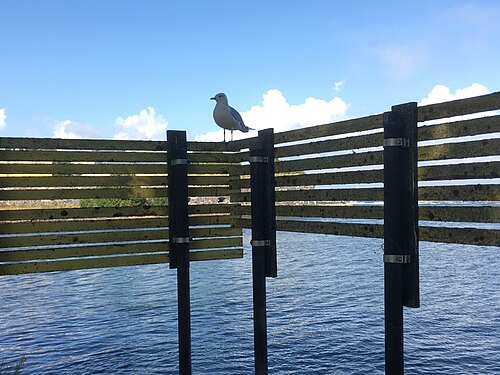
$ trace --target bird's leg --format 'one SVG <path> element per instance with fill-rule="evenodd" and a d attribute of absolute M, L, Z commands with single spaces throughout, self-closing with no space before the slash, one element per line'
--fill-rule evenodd
<path fill-rule="evenodd" d="M 223 129 L 224 138 L 224 142 L 226 142 L 225 135 L 225 129 Z"/>
<path fill-rule="evenodd" d="M 231 141 L 233 141 L 233 130 L 231 130 Z"/>

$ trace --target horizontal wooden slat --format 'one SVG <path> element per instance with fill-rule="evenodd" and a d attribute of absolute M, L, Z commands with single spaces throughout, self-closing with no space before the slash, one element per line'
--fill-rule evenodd
<path fill-rule="evenodd" d="M 446 138 L 470 136 L 500 132 L 500 116 L 488 116 L 490 117 L 485 117 L 467 120 L 427 126 L 422 126 L 418 128 L 418 141 L 426 141 Z"/>
<path fill-rule="evenodd" d="M 382 114 L 341 121 L 335 123 L 313 126 L 274 134 L 275 145 L 283 143 L 301 141 L 309 139 L 324 137 L 337 135 L 364 131 L 381 128 L 383 127 L 383 118 Z"/>
<path fill-rule="evenodd" d="M 0 251 L 0 262 L 12 262 L 42 260 L 72 258 L 94 256 L 100 257 L 104 256 L 159 252 L 164 252 L 169 250 L 169 244 L 168 239 L 160 242 L 126 243 L 115 243 L 109 242 L 97 244 L 90 243 L 85 246 L 77 246 L 65 247 L 58 244 L 47 244 L 54 247 L 45 249 L 7 250 Z M 190 250 L 242 247 L 242 237 L 230 237 L 228 238 L 214 238 L 193 240 L 190 244 Z"/>
<path fill-rule="evenodd" d="M 121 152 L 115 151 L 111 152 L 95 151 L 74 151 L 52 150 L 0 150 L 0 160 L 5 161 L 30 161 L 67 162 L 165 162 L 167 159 L 167 152 L 131 152 L 127 150 Z"/>
<path fill-rule="evenodd" d="M 156 186 L 167 185 L 167 176 L 139 176 L 135 175 L 123 176 L 43 176 L 33 176 L 27 175 L 22 177 L 0 177 L 0 188 L 19 187 L 86 187 L 90 186 L 101 187 L 119 187 L 142 186 Z"/>
<path fill-rule="evenodd" d="M 500 185 L 465 185 L 461 186 L 445 186 L 423 187 L 419 187 L 419 199 L 426 201 L 500 201 Z"/>
<path fill-rule="evenodd" d="M 279 191 L 276 192 L 276 200 L 279 201 L 378 201 L 383 199 L 383 189 L 379 188 L 373 188 L 371 189 L 321 189 L 301 190 Z"/>
<path fill-rule="evenodd" d="M 189 164 L 188 169 L 188 173 L 192 174 L 211 175 L 209 174 L 236 175 L 241 173 L 245 168 L 239 164 L 228 164 L 221 163 L 217 164 Z M 247 168 L 249 172 L 249 167 L 247 167 Z"/>
<path fill-rule="evenodd" d="M 0 190 L 0 197 L 4 200 L 50 200 L 73 199 L 98 199 L 115 198 L 119 199 L 140 198 L 164 198 L 168 197 L 168 191 L 166 187 L 154 188 L 131 187 L 129 188 L 82 188 L 70 189 L 54 188 L 50 189 L 12 190 Z"/>
<path fill-rule="evenodd" d="M 169 263 L 169 258 L 168 253 L 161 253 L 159 254 L 150 254 L 127 256 L 118 256 L 103 258 L 92 258 L 74 259 L 58 261 L 20 263 L 8 264 L 0 264 L 0 275 L 7 275 L 48 272 L 74 270 L 96 268 L 102 268 L 128 266 Z M 196 261 L 241 258 L 243 257 L 243 249 L 221 249 L 215 250 L 190 252 L 190 261 Z"/>
<path fill-rule="evenodd" d="M 305 205 L 303 206 L 276 206 L 276 213 L 278 216 L 291 217 L 307 217 L 330 218 L 343 218 L 366 219 L 383 219 L 383 206 L 365 206 L 329 205 Z"/>
<path fill-rule="evenodd" d="M 41 150 L 61 149 L 78 150 L 120 150 L 118 151 L 129 150 L 162 151 L 167 151 L 167 141 L 161 141 L 113 140 L 97 140 L 42 138 L 29 138 L 7 137 L 0 137 L 0 148 L 5 148 Z"/>
<path fill-rule="evenodd" d="M 153 228 L 145 230 L 115 231 L 110 230 L 99 232 L 81 232 L 65 233 L 51 232 L 52 234 L 43 234 L 43 232 L 28 232 L 21 236 L 0 237 L 0 248 L 26 247 L 43 246 L 76 245 L 112 242 L 148 241 L 163 240 L 167 240 L 169 235 L 168 229 L 164 228 Z M 241 229 L 228 227 L 198 227 L 190 229 L 190 236 L 194 238 L 194 244 L 200 239 L 224 237 L 236 237 L 241 236 Z"/>
<path fill-rule="evenodd" d="M 462 206 L 419 206 L 419 214 L 420 220 L 435 221 L 464 222 L 493 223 L 500 223 L 500 206 L 494 206 L 490 207 L 486 206 L 474 206 L 464 205 Z"/>
<path fill-rule="evenodd" d="M 421 181 L 448 180 L 475 179 L 481 179 L 496 178 L 500 177 L 500 162 L 486 162 L 482 163 L 469 163 L 420 167 L 418 169 L 418 179 Z"/>
<path fill-rule="evenodd" d="M 249 146 L 251 138 L 243 139 L 242 140 L 225 142 L 217 142 L 205 142 L 187 141 L 187 147 L 188 151 L 199 152 L 237 152 L 244 148 Z"/>
<path fill-rule="evenodd" d="M 121 218 L 147 216 L 164 216 L 168 215 L 168 207 L 164 206 L 135 206 L 131 207 L 116 207 L 77 208 L 43 209 L 24 209 L 0 210 L 0 221 L 12 220 L 57 220 L 99 218 Z"/>
<path fill-rule="evenodd" d="M 419 229 L 419 236 L 421 241 L 425 241 L 449 243 L 454 243 L 484 246 L 500 246 L 500 230 L 480 229 L 475 228 L 441 227 L 429 227 L 421 226 Z"/>
<path fill-rule="evenodd" d="M 278 147 L 275 151 L 275 157 L 283 157 L 300 156 L 310 154 L 315 154 L 339 151 L 381 146 L 383 141 L 383 133 L 376 133 L 374 134 L 368 134 L 344 138 L 321 141 L 302 143 L 293 145 Z"/>
<path fill-rule="evenodd" d="M 243 155 L 243 154 L 239 152 L 235 153 L 209 152 L 189 152 L 188 155 L 188 159 L 190 163 L 239 163 L 246 160 Z"/>
<path fill-rule="evenodd" d="M 71 175 L 77 175 L 86 174 L 90 175 L 103 174 L 119 174 L 123 175 L 146 174 L 158 174 L 166 176 L 167 172 L 167 165 L 159 164 L 142 164 L 138 163 L 124 164 L 61 164 L 55 163 L 51 164 L 47 163 L 14 163 L 10 164 L 0 164 L 0 174 L 23 174 L 34 175 L 38 174 Z"/>
<path fill-rule="evenodd" d="M 121 218 L 147 216 L 159 216 L 164 217 L 168 215 L 168 207 L 164 206 L 133 206 L 129 207 L 103 207 L 81 208 L 40 209 L 11 209 L 0 210 L 0 221 L 11 221 L 22 220 L 29 221 L 52 220 L 84 219 L 115 218 Z M 190 215 L 203 215 L 226 214 L 230 213 L 234 208 L 235 204 L 189 204 L 188 209 Z"/>
<path fill-rule="evenodd" d="M 462 99 L 418 107 L 418 121 L 422 122 L 425 121 L 463 115 L 500 109 L 500 92 L 496 92 L 491 94 L 470 98 Z"/>
<path fill-rule="evenodd" d="M 281 173 L 302 171 L 311 170 L 329 169 L 349 167 L 354 167 L 372 165 L 383 164 L 383 151 L 378 151 L 374 152 L 354 153 L 353 154 L 313 158 L 285 161 L 280 161 L 275 164 L 275 169 L 276 173 Z"/>
<path fill-rule="evenodd" d="M 277 220 L 277 229 L 281 231 L 302 232 L 324 234 L 341 235 L 357 237 L 364 237 L 379 238 L 383 236 L 383 226 L 376 224 L 359 224 L 330 222 L 308 221 L 285 221 Z"/>
<path fill-rule="evenodd" d="M 0 227 L 0 234 L 13 234 L 40 233 L 63 232 L 98 231 L 104 231 L 149 228 L 161 228 L 169 226 L 169 222 L 167 217 L 152 217 L 148 218 L 136 218 L 102 219 L 77 221 L 67 220 L 62 221 L 22 222 L 3 223 Z M 219 215 L 215 216 L 195 216 L 190 218 L 190 225 L 195 226 L 222 225 L 231 223 L 231 217 L 228 215 Z"/>
<path fill-rule="evenodd" d="M 490 156 L 495 156 L 500 154 L 500 139 L 488 139 L 458 143 L 449 143 L 437 145 L 432 145 L 420 147 L 418 149 L 418 159 L 419 161 L 455 159 L 475 157 Z"/>

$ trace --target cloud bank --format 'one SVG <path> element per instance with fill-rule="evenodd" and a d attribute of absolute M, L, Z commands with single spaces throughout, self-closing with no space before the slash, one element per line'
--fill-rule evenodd
<path fill-rule="evenodd" d="M 490 93 L 489 89 L 483 85 L 476 83 L 472 83 L 471 85 L 465 88 L 461 89 L 456 89 L 454 93 L 452 93 L 450 88 L 444 85 L 440 84 L 436 85 L 428 94 L 427 96 L 420 101 L 419 105 L 426 105 L 467 98 L 477 96 L 484 95 Z"/>
<path fill-rule="evenodd" d="M 149 107 L 146 109 L 142 109 L 138 115 L 134 114 L 129 116 L 126 118 L 118 117 L 115 122 L 115 127 L 116 131 L 114 135 L 114 139 L 127 140 L 165 140 L 166 136 L 165 134 L 168 124 L 165 118 L 161 115 L 157 114 L 153 107 Z"/>
<path fill-rule="evenodd" d="M 102 134 L 101 130 L 95 128 L 87 124 L 83 124 L 72 120 L 65 120 L 61 121 L 56 121 L 53 126 L 53 137 L 56 138 L 74 139 L 97 138 L 101 138 Z"/>
<path fill-rule="evenodd" d="M 335 97 L 328 101 L 311 97 L 305 99 L 304 103 L 296 105 L 292 105 L 288 103 L 282 92 L 276 89 L 270 89 L 263 96 L 262 104 L 251 107 L 248 111 L 240 113 L 246 125 L 256 130 L 274 127 L 275 132 L 281 132 L 293 129 L 315 125 L 329 123 L 345 119 L 347 116 L 348 105 L 339 97 Z M 195 141 L 222 141 L 223 137 L 223 129 L 218 130 L 195 136 Z M 248 133 L 234 132 L 234 139 L 238 139 L 248 137 Z"/>
<path fill-rule="evenodd" d="M 0 108 L 0 130 L 2 130 L 6 128 L 6 118 L 7 118 L 6 114 L 6 110 L 4 108 Z"/>

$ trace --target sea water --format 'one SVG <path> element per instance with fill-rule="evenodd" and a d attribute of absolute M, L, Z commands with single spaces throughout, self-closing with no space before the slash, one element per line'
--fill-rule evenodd
<path fill-rule="evenodd" d="M 13 373 L 16 361 L 25 358 L 22 374 L 178 374 L 176 272 L 165 265 L 144 266 L 0 277 L 0 373 Z M 382 240 L 350 237 L 279 232 L 278 237 L 278 277 L 267 279 L 269 374 L 384 374 L 384 318 Z M 404 310 L 405 368 L 407 374 L 500 374 L 500 285 L 499 248 L 421 242 L 420 246 L 421 308 Z M 243 259 L 191 263 L 192 365 L 194 374 L 253 374 L 252 274 L 249 232 L 245 231 L 245 255 Z"/>

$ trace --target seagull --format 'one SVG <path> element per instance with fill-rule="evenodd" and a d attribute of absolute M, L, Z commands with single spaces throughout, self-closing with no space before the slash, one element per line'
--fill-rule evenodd
<path fill-rule="evenodd" d="M 215 100 L 216 104 L 213 112 L 213 116 L 214 120 L 219 127 L 223 128 L 224 132 L 224 143 L 225 141 L 225 130 L 231 130 L 231 140 L 233 140 L 233 131 L 238 130 L 246 133 L 251 129 L 245 125 L 241 116 L 236 110 L 228 105 L 228 100 L 226 94 L 222 93 L 218 93 L 213 97 L 209 99 Z"/>

